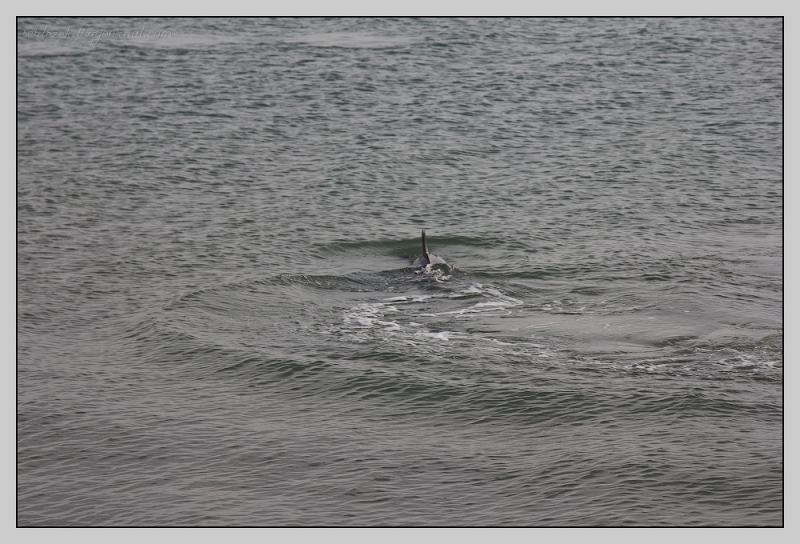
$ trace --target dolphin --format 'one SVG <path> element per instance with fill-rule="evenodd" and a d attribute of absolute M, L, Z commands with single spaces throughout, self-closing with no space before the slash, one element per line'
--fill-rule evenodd
<path fill-rule="evenodd" d="M 432 265 L 441 264 L 449 266 L 445 260 L 431 253 L 428 247 L 426 237 L 425 231 L 422 229 L 422 237 L 423 255 L 413 261 L 411 266 L 422 267 L 432 264 Z"/>

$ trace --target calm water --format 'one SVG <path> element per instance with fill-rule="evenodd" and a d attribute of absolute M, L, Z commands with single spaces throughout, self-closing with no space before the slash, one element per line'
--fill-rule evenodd
<path fill-rule="evenodd" d="M 781 19 L 665 20 L 92 20 L 19 20 L 17 76 L 17 521 L 21 525 L 777 525 L 783 524 L 783 190 L 782 186 L 783 28 Z M 407 258 L 420 255 L 420 229 L 427 230 L 431 249 L 455 268 L 415 271 Z"/>

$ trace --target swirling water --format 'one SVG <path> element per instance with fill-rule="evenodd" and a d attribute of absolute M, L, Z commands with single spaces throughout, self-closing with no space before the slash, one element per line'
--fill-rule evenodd
<path fill-rule="evenodd" d="M 17 279 L 18 283 L 17 521 L 23 525 L 774 525 L 783 524 L 783 191 L 782 186 L 783 28 L 781 19 L 463 20 L 55 20 L 18 21 Z M 412 269 L 406 256 L 420 255 L 420 229 L 426 228 L 432 250 L 454 268 Z"/>

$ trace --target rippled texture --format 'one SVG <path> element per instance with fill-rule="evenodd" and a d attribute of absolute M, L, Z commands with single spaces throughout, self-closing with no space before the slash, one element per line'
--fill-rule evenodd
<path fill-rule="evenodd" d="M 18 21 L 18 278 L 17 517 L 19 525 L 779 525 L 783 524 L 782 27 L 781 19 L 665 20 L 96 20 Z M 166 30 L 161 38 L 45 38 L 23 34 L 47 24 L 53 30 Z M 407 258 L 420 254 L 420 229 L 427 229 L 431 250 L 454 266 L 453 271 L 412 269 Z"/>

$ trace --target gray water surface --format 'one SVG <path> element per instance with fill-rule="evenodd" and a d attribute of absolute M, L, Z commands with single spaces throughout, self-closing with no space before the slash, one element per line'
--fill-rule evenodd
<path fill-rule="evenodd" d="M 207 20 L 19 20 L 17 28 L 17 524 L 23 525 L 778 525 L 783 524 L 783 25 L 781 19 L 463 20 Z M 423 227 L 432 250 L 454 268 L 413 269 L 408 258 L 420 255 Z M 147 31 L 157 36 L 49 37 L 33 32 L 47 25 L 50 31 Z"/>

